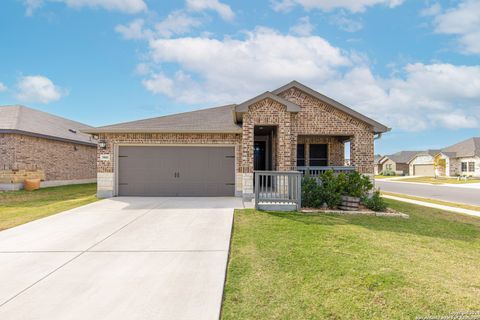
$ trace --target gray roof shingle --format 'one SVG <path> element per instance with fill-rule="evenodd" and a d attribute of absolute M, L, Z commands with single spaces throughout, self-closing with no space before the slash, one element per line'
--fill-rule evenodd
<path fill-rule="evenodd" d="M 456 158 L 465 157 L 471 157 L 480 156 L 480 137 L 473 137 L 466 140 L 460 142 L 451 146 L 445 148 L 440 151 L 450 157 L 458 157 Z"/>
<path fill-rule="evenodd" d="M 220 107 L 205 109 L 182 113 L 140 120 L 111 125 L 85 130 L 84 132 L 96 133 L 107 132 L 119 132 L 117 133 L 134 132 L 187 133 L 203 132 L 214 133 L 239 133 L 242 131 L 241 126 L 234 123 L 234 109 L 235 105 L 227 105 Z"/>
<path fill-rule="evenodd" d="M 10 106 L 0 106 L 0 132 L 20 133 L 38 136 L 51 139 L 69 141 L 91 145 L 95 145 L 96 141 L 88 134 L 81 132 L 81 130 L 93 128 L 84 124 L 57 116 L 44 112 L 19 105 L 14 105 Z"/>
<path fill-rule="evenodd" d="M 407 163 L 411 160 L 417 155 L 423 153 L 423 151 L 402 151 L 389 155 L 385 156 L 387 157 L 396 163 Z"/>

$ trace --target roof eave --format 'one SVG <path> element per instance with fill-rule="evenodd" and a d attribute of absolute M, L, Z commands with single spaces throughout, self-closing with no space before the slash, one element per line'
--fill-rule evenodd
<path fill-rule="evenodd" d="M 0 133 L 19 134 L 24 135 L 41 138 L 58 141 L 66 142 L 91 146 L 96 146 L 97 144 L 98 143 L 79 140 L 71 139 L 53 136 L 36 133 L 32 132 L 15 129 L 0 129 Z"/>
<path fill-rule="evenodd" d="M 192 133 L 190 134 L 207 133 L 232 133 L 237 134 L 242 132 L 242 129 L 234 130 L 169 130 L 147 129 L 126 129 L 128 128 L 108 129 L 94 128 L 87 131 L 81 131 L 88 134 L 111 133 L 121 133 L 125 134 L 132 133 L 180 133 L 185 134 Z"/>
<path fill-rule="evenodd" d="M 375 134 L 380 133 L 386 133 L 392 129 L 356 111 L 337 101 L 314 90 L 295 80 L 279 88 L 272 91 L 273 94 L 277 95 L 289 89 L 294 87 L 308 94 L 313 97 L 325 102 L 350 115 L 366 123 L 371 125 Z"/>

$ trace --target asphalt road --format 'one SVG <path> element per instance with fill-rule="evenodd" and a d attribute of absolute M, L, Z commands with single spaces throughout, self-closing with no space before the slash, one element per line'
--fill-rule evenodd
<path fill-rule="evenodd" d="M 480 205 L 480 189 L 434 185 L 428 185 L 409 183 L 394 182 L 386 181 L 376 180 L 375 185 L 383 191 L 397 193 L 440 200 L 475 205 Z"/>

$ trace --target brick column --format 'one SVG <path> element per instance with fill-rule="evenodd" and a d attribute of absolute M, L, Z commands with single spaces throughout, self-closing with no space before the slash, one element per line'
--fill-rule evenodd
<path fill-rule="evenodd" d="M 356 133 L 353 137 L 350 144 L 350 151 L 351 165 L 355 167 L 357 171 L 364 174 L 374 175 L 374 152 L 373 148 L 374 144 L 374 136 L 373 132 L 363 132 L 361 133 Z"/>

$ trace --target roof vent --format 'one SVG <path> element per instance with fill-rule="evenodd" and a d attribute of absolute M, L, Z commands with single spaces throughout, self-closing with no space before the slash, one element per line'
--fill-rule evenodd
<path fill-rule="evenodd" d="M 78 132 L 76 130 L 72 129 L 68 129 L 69 131 L 76 134 Z"/>

